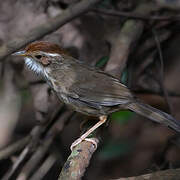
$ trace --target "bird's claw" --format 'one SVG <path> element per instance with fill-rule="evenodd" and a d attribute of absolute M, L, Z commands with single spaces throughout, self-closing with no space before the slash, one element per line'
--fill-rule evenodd
<path fill-rule="evenodd" d="M 73 142 L 70 148 L 71 150 L 72 151 L 74 147 L 81 143 L 83 140 L 90 142 L 95 146 L 95 149 L 97 149 L 97 141 L 93 138 L 88 138 L 82 139 L 81 137 L 79 138 Z"/>
<path fill-rule="evenodd" d="M 90 142 L 94 145 L 95 149 L 97 149 L 97 143 L 98 145 L 97 140 L 94 139 L 96 138 L 86 138 L 83 140 Z"/>
<path fill-rule="evenodd" d="M 72 143 L 70 148 L 71 150 L 72 151 L 75 146 L 76 146 L 84 140 L 80 137 L 81 138 L 79 138 Z"/>

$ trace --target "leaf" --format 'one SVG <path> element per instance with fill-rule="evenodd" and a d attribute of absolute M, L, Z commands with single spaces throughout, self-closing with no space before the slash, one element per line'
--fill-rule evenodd
<path fill-rule="evenodd" d="M 128 140 L 124 140 L 122 141 L 112 141 L 107 143 L 103 148 L 99 154 L 99 158 L 103 159 L 104 160 L 110 160 L 108 159 L 118 158 L 127 154 L 131 152 L 133 148 L 133 142 L 132 142 Z"/>
<path fill-rule="evenodd" d="M 109 59 L 109 56 L 105 56 L 103 57 L 97 62 L 95 66 L 101 68 L 104 66 L 105 66 Z"/>
<path fill-rule="evenodd" d="M 128 72 L 126 68 L 122 73 L 121 79 L 121 83 L 126 84 L 127 82 L 127 80 Z"/>
<path fill-rule="evenodd" d="M 124 111 L 119 111 L 112 113 L 110 117 L 111 119 L 116 121 L 121 124 L 125 124 L 126 123 L 133 117 L 134 114 L 135 113 L 127 110 L 122 110 Z"/>

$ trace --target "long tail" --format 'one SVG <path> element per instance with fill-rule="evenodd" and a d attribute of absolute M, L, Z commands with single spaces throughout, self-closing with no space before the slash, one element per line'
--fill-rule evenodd
<path fill-rule="evenodd" d="M 128 109 L 133 111 L 145 117 L 146 117 L 151 120 L 165 125 L 173 129 L 178 132 L 180 132 L 180 122 L 175 119 L 170 115 L 157 109 L 152 107 L 149 105 L 139 102 L 134 102 L 127 105 L 127 107 Z"/>

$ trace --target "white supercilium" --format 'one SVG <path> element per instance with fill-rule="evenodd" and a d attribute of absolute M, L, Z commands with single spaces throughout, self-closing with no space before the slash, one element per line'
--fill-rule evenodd
<path fill-rule="evenodd" d="M 54 57 L 58 56 L 61 57 L 61 55 L 56 53 L 49 53 L 43 52 L 43 54 L 49 56 Z"/>

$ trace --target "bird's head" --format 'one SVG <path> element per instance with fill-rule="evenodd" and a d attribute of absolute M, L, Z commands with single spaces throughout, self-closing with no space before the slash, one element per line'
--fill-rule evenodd
<path fill-rule="evenodd" d="M 39 74 L 44 74 L 45 72 L 52 63 L 60 63 L 63 58 L 63 55 L 66 55 L 66 52 L 62 49 L 56 44 L 44 41 L 37 41 L 39 42 L 34 42 L 28 45 L 24 50 L 14 53 L 13 55 L 20 56 L 24 57 L 25 61 L 25 63 L 28 67 L 30 69 L 36 73 Z"/>

